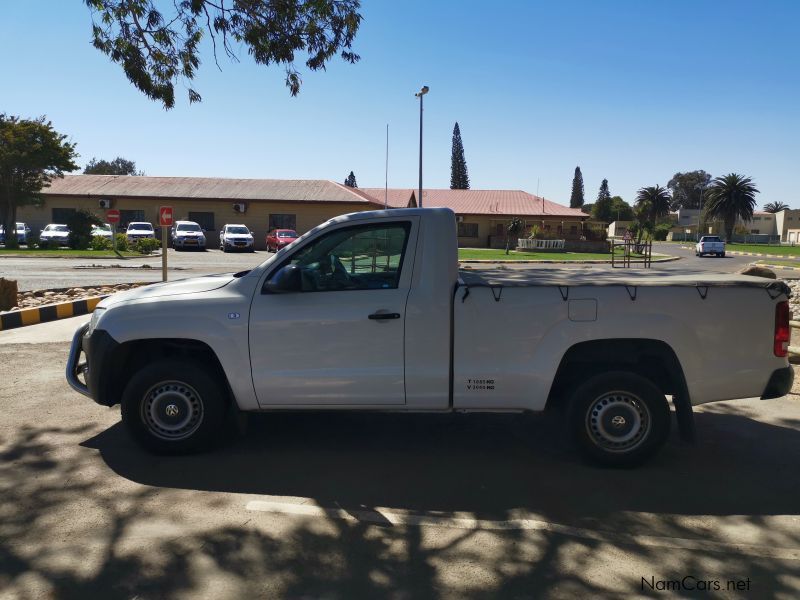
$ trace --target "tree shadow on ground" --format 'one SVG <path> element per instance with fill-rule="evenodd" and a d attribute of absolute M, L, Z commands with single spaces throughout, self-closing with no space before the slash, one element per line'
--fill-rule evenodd
<path fill-rule="evenodd" d="M 369 523 L 356 519 L 316 518 L 206 526 L 179 506 L 190 493 L 195 513 L 212 510 L 219 491 L 307 497 L 320 506 L 359 508 L 393 507 L 430 513 L 458 511 L 479 518 L 510 519 L 523 510 L 550 520 L 612 530 L 698 540 L 711 535 L 684 524 L 676 515 L 738 515 L 749 527 L 760 528 L 759 545 L 800 549 L 799 532 L 769 529 L 769 515 L 798 514 L 799 431 L 792 428 L 755 422 L 737 414 L 698 414 L 702 440 L 697 448 L 674 442 L 648 468 L 624 471 L 597 470 L 581 465 L 562 439 L 560 430 L 548 419 L 500 416 L 326 415 L 259 415 L 244 438 L 231 437 L 212 453 L 163 459 L 142 453 L 116 425 L 86 441 L 87 428 L 23 428 L 0 446 L 0 587 L 20 597 L 89 598 L 253 597 L 380 598 L 611 597 L 641 593 L 639 578 L 613 575 L 626 560 L 641 564 L 642 575 L 669 579 L 686 575 L 751 578 L 760 597 L 797 595 L 800 561 L 754 556 L 730 550 L 689 552 L 630 541 L 612 542 L 548 531 L 453 529 Z M 181 533 L 145 536 L 140 528 L 184 518 L 193 526 Z M 84 512 L 83 518 L 68 518 L 76 508 Z"/>
<path fill-rule="evenodd" d="M 424 511 L 466 511 L 485 519 L 501 518 L 513 509 L 524 509 L 563 523 L 600 520 L 614 530 L 616 516 L 622 511 L 692 515 L 759 515 L 800 514 L 800 479 L 791 475 L 800 471 L 800 432 L 796 423 L 788 422 L 786 427 L 762 423 L 735 413 L 696 414 L 700 440 L 696 446 L 679 442 L 676 434 L 663 452 L 644 468 L 625 470 L 598 469 L 583 464 L 571 450 L 556 418 L 520 415 L 283 414 L 253 415 L 246 437 L 233 438 L 211 452 L 199 455 L 153 459 L 134 446 L 117 424 L 84 444 L 99 450 L 104 461 L 121 476 L 143 484 L 162 487 L 313 498 L 326 505 L 395 507 Z"/>

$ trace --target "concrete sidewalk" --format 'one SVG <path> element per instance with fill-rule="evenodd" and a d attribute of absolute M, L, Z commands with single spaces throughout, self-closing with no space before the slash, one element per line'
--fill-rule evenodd
<path fill-rule="evenodd" d="M 0 331 L 0 345 L 15 344 L 32 344 L 56 342 L 70 342 L 77 328 L 90 319 L 90 315 L 86 314 L 78 316 L 4 331 Z"/>

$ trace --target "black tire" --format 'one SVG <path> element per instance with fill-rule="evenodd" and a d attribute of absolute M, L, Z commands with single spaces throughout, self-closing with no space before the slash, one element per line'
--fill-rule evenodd
<path fill-rule="evenodd" d="M 575 442 L 582 455 L 589 461 L 596 464 L 613 467 L 629 467 L 639 465 L 657 453 L 667 440 L 670 427 L 670 410 L 664 394 L 649 380 L 635 373 L 624 371 L 615 371 L 594 376 L 575 388 L 570 398 L 568 422 Z"/>
<path fill-rule="evenodd" d="M 725 254 L 727 253 L 723 252 L 719 255 L 723 258 L 727 255 Z"/>
<path fill-rule="evenodd" d="M 121 403 L 122 420 L 132 437 L 148 451 L 158 454 L 183 454 L 198 451 L 210 446 L 222 428 L 226 413 L 227 396 L 224 386 L 214 378 L 207 368 L 186 360 L 166 359 L 145 366 L 132 377 L 124 391 Z M 166 411 L 178 411 L 172 415 Z"/>
<path fill-rule="evenodd" d="M 229 248 L 225 244 L 222 248 L 223 253 L 227 253 L 229 252 Z"/>

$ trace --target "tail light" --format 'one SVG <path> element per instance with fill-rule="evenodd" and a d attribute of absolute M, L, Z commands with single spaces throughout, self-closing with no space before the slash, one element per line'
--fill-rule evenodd
<path fill-rule="evenodd" d="M 778 357 L 786 357 L 788 354 L 788 348 L 791 336 L 790 322 L 790 313 L 788 301 L 781 301 L 776 305 L 775 314 L 774 345 L 774 354 Z"/>

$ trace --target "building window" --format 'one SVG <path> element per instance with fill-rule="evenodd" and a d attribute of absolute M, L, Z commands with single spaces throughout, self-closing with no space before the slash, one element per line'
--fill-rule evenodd
<path fill-rule="evenodd" d="M 558 234 L 562 234 L 563 232 L 563 225 L 559 225 L 557 228 L 557 232 Z"/>
<path fill-rule="evenodd" d="M 550 224 L 546 224 L 544 227 L 544 231 L 549 232 L 551 231 L 551 226 Z"/>
<path fill-rule="evenodd" d="M 75 214 L 76 209 L 70 208 L 52 208 L 52 222 L 56 224 L 67 224 L 71 216 Z"/>
<path fill-rule="evenodd" d="M 214 214 L 213 212 L 188 212 L 188 220 L 198 223 L 203 230 L 208 231 L 215 231 Z"/>
<path fill-rule="evenodd" d="M 753 221 L 760 221 L 761 219 L 762 218 L 758 216 L 754 216 L 753 219 Z"/>
<path fill-rule="evenodd" d="M 120 210 L 120 221 L 118 227 L 122 229 L 126 229 L 129 223 L 134 222 L 145 222 L 145 214 L 144 210 Z"/>
<path fill-rule="evenodd" d="M 758 229 L 751 229 L 750 232 L 750 234 L 760 234 L 760 230 Z"/>
<path fill-rule="evenodd" d="M 476 238 L 479 236 L 478 223 L 470 223 L 458 222 L 458 237 L 463 237 Z"/>
<path fill-rule="evenodd" d="M 577 225 L 574 225 L 570 226 L 570 233 L 573 234 L 577 234 L 578 230 L 578 229 Z"/>
<path fill-rule="evenodd" d="M 296 230 L 296 214 L 269 214 L 269 225 L 268 230 L 270 231 L 274 229 L 287 229 Z"/>

